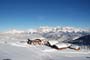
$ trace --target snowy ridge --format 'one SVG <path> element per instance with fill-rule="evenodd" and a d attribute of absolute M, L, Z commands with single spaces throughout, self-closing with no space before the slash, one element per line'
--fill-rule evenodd
<path fill-rule="evenodd" d="M 59 27 L 61 26 L 53 27 L 44 26 L 36 29 L 20 30 L 13 29 L 11 30 L 3 33 L 15 34 L 14 35 L 20 34 L 21 36 L 22 34 L 26 35 L 30 36 L 28 35 L 34 36 L 31 34 L 36 34 L 36 37 L 38 35 L 44 37 L 45 39 L 52 40 L 64 41 L 65 40 L 74 40 L 80 37 L 85 35 L 90 34 L 90 31 L 86 29 L 77 28 L 73 27 Z M 32 38 L 31 37 L 31 39 L 32 39 Z"/>
<path fill-rule="evenodd" d="M 41 33 L 54 32 L 76 32 L 74 33 L 81 32 L 89 32 L 89 30 L 79 28 L 71 27 L 66 26 L 68 27 L 59 27 L 61 26 L 53 27 L 44 26 L 42 27 L 41 27 L 37 29 L 31 29 L 24 31 L 22 31 L 14 29 L 11 30 L 4 33 L 13 33 L 11 34 L 20 33 L 32 33 L 30 34 L 37 33 Z"/>
<path fill-rule="evenodd" d="M 45 26 L 47 27 L 41 27 L 36 31 L 40 32 L 38 31 L 45 32 L 76 32 L 74 33 L 81 32 L 88 32 L 88 30 L 80 28 L 71 27 L 65 26 L 67 27 L 61 27 L 59 26 L 55 27 L 51 27 Z"/>

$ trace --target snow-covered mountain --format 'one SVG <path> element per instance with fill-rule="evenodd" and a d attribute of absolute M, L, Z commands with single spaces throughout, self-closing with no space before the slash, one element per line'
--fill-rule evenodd
<path fill-rule="evenodd" d="M 56 26 L 58 27 L 53 27 L 43 26 L 45 27 L 41 27 L 36 29 L 31 29 L 25 30 L 23 31 L 14 29 L 3 33 L 16 34 L 34 34 L 39 35 L 47 39 L 52 40 L 64 41 L 67 40 L 73 40 L 85 35 L 90 34 L 89 30 L 85 29 L 78 28 L 72 27 L 64 27 Z"/>
<path fill-rule="evenodd" d="M 32 33 L 30 34 L 35 33 L 42 33 L 55 32 L 66 32 L 64 33 L 68 32 L 72 33 L 71 32 L 77 33 L 78 32 L 89 32 L 89 30 L 79 28 L 71 27 L 59 27 L 61 26 L 53 27 L 44 26 L 36 29 L 29 29 L 25 31 L 21 30 L 23 31 L 19 30 L 13 29 L 9 31 L 5 32 L 6 33 Z"/>
<path fill-rule="evenodd" d="M 81 32 L 87 32 L 89 31 L 84 29 L 72 27 L 58 27 L 60 26 L 55 27 L 51 27 L 45 26 L 47 27 L 39 27 L 41 28 L 37 29 L 37 32 L 76 32 L 74 33 Z"/>
<path fill-rule="evenodd" d="M 68 41 L 73 44 L 84 45 L 89 45 L 90 47 L 90 35 L 86 35 L 84 36 L 83 36 L 79 38 L 72 41 Z"/>

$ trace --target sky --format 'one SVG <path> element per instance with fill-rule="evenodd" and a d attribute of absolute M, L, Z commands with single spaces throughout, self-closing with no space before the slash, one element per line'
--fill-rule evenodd
<path fill-rule="evenodd" d="M 14 29 L 12 28 L 18 29 L 22 29 L 37 28 L 40 26 L 70 26 L 79 27 L 86 28 L 90 28 L 90 0 L 0 0 L 0 31 L 6 30 L 9 29 Z"/>

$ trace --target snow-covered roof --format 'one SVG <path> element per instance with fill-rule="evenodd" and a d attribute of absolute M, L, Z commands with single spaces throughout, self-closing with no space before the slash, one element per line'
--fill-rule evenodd
<path fill-rule="evenodd" d="M 45 39 L 45 38 L 38 34 L 30 34 L 29 39 L 33 40 L 38 39 Z"/>
<path fill-rule="evenodd" d="M 63 43 L 58 43 L 54 45 L 58 48 L 63 48 L 71 46 L 71 44 Z"/>
<path fill-rule="evenodd" d="M 81 48 L 79 46 L 75 45 L 71 45 L 70 48 L 76 49 Z"/>
<path fill-rule="evenodd" d="M 59 42 L 55 40 L 51 40 L 49 41 L 48 41 L 50 45 L 53 45 Z"/>

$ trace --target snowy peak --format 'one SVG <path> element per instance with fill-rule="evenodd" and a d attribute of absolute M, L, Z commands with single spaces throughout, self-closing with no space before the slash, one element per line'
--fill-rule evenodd
<path fill-rule="evenodd" d="M 74 33 L 81 32 L 86 32 L 88 31 L 80 28 L 68 27 L 58 27 L 60 26 L 54 27 L 49 27 L 45 26 L 47 27 L 41 27 L 38 29 L 36 30 L 39 32 L 76 32 Z"/>
<path fill-rule="evenodd" d="M 37 32 L 37 30 L 35 29 L 30 29 L 25 32 L 30 33 L 32 34 Z"/>
<path fill-rule="evenodd" d="M 61 31 L 66 32 L 82 32 L 83 30 L 78 28 L 70 27 L 61 27 Z"/>
<path fill-rule="evenodd" d="M 41 33 L 43 32 L 43 33 L 52 31 L 52 28 L 47 26 L 43 27 L 41 27 L 36 30 Z"/>
<path fill-rule="evenodd" d="M 24 31 L 13 29 L 9 31 L 8 31 L 4 33 L 13 33 L 11 34 L 20 33 L 32 33 L 30 34 L 37 33 L 42 33 L 55 32 L 66 32 L 64 33 L 69 32 L 76 32 L 74 33 L 81 32 L 89 32 L 89 30 L 81 29 L 82 28 L 69 27 L 62 27 L 58 26 L 56 27 L 52 27 L 44 26 L 46 27 L 42 27 L 35 29 L 31 29 Z"/>

